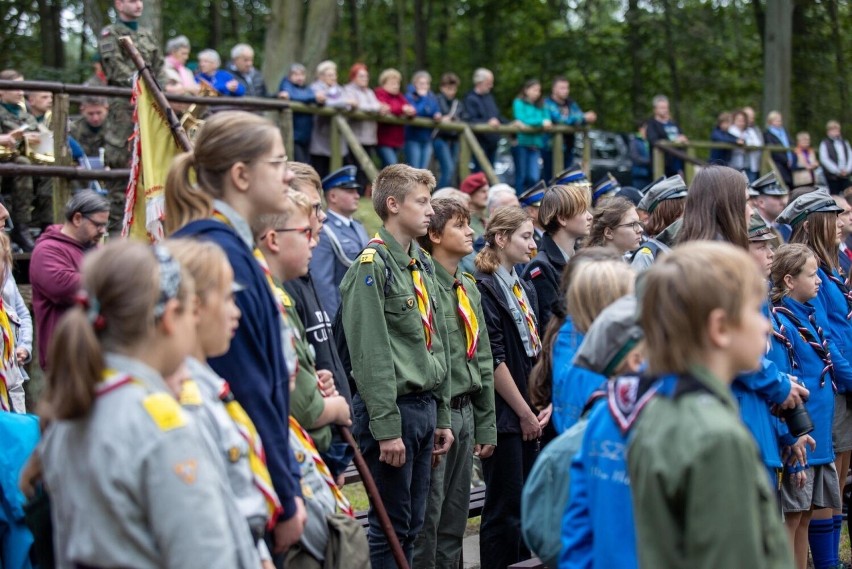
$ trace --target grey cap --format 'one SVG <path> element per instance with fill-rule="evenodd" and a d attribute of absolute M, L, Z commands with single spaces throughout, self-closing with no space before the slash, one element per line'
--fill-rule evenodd
<path fill-rule="evenodd" d="M 682 198 L 686 197 L 688 189 L 686 184 L 680 175 L 675 175 L 668 178 L 662 178 L 643 189 L 644 196 L 636 208 L 647 212 L 652 213 L 661 202 L 666 200 Z"/>
<path fill-rule="evenodd" d="M 843 212 L 843 209 L 836 204 L 833 198 L 828 192 L 826 188 L 819 188 L 819 189 L 802 195 L 791 202 L 781 213 L 776 220 L 777 223 L 794 226 L 804 221 L 810 214 L 819 212 L 838 213 Z"/>
<path fill-rule="evenodd" d="M 607 377 L 612 376 L 625 357 L 644 336 L 638 322 L 638 304 L 635 295 L 628 295 L 617 300 L 602 311 L 589 328 L 574 358 L 574 365 L 588 369 Z"/>
<path fill-rule="evenodd" d="M 763 195 L 772 196 L 781 196 L 788 195 L 789 191 L 778 182 L 774 172 L 769 172 L 749 185 L 749 193 L 753 196 Z"/>
<path fill-rule="evenodd" d="M 755 212 L 749 221 L 748 234 L 750 242 L 766 241 L 775 239 L 776 235 L 772 228 L 768 226 L 759 214 Z"/>

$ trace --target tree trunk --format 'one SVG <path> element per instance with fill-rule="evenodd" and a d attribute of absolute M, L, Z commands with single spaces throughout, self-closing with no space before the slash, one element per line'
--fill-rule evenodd
<path fill-rule="evenodd" d="M 312 0 L 309 4 L 306 23 L 304 27 L 304 35 L 302 40 L 303 48 L 302 56 L 304 64 L 310 69 L 314 69 L 316 65 L 326 58 L 328 44 L 337 19 L 337 0 Z"/>
<path fill-rule="evenodd" d="M 143 13 L 139 20 L 139 24 L 151 30 L 158 45 L 162 45 L 163 41 L 162 14 L 162 0 L 145 0 Z"/>
<path fill-rule="evenodd" d="M 54 68 L 63 68 L 65 62 L 64 45 L 61 39 L 61 27 L 60 20 L 62 8 L 56 0 L 37 0 L 41 40 L 41 53 L 42 65 Z"/>
<path fill-rule="evenodd" d="M 240 19 L 235 0 L 228 0 L 227 3 L 228 7 L 230 30 L 229 29 L 230 35 L 231 43 L 239 43 L 241 39 L 238 26 Z M 229 52 L 226 56 L 230 57 Z"/>
<path fill-rule="evenodd" d="M 346 3 L 349 19 L 350 37 L 349 36 L 351 54 L 356 57 L 359 58 L 363 57 L 361 36 L 359 24 L 357 0 L 348 0 Z"/>
<path fill-rule="evenodd" d="M 270 7 L 270 14 L 266 30 L 262 71 L 267 84 L 277 85 L 286 73 L 290 65 L 297 62 L 302 62 L 301 41 L 301 35 L 303 16 L 303 2 L 299 0 L 271 0 Z M 308 82 L 311 82 L 312 70 L 308 68 Z"/>
<path fill-rule="evenodd" d="M 108 7 L 102 2 L 98 0 L 83 0 L 83 16 L 84 22 L 95 38 L 99 37 L 101 31 L 105 25 L 107 18 Z"/>
<path fill-rule="evenodd" d="M 209 9 L 210 32 L 208 44 L 211 48 L 218 51 L 222 43 L 222 27 L 220 6 L 218 0 L 209 0 L 208 8 Z"/>
<path fill-rule="evenodd" d="M 396 0 L 396 5 L 398 49 L 398 66 L 404 78 L 408 75 L 407 63 L 406 52 L 407 54 L 406 43 L 407 36 L 405 26 L 405 0 Z"/>
<path fill-rule="evenodd" d="M 427 68 L 426 44 L 428 33 L 428 29 L 427 20 L 424 14 L 423 0 L 414 0 L 413 4 L 414 8 L 414 37 L 415 59 L 414 69 L 421 70 Z"/>
<path fill-rule="evenodd" d="M 671 100 L 671 113 L 677 123 L 681 122 L 679 105 L 681 96 L 680 90 L 680 86 L 675 49 L 667 49 L 667 61 L 671 78 L 672 89 Z M 676 45 L 673 38 L 672 27 L 673 24 L 671 15 L 670 0 L 663 0 L 666 44 L 672 47 Z"/>
<path fill-rule="evenodd" d="M 768 2 L 765 9 L 764 56 L 764 79 L 763 110 L 765 114 L 773 110 L 780 111 L 785 119 L 790 117 L 792 52 L 793 0 L 773 0 Z"/>
<path fill-rule="evenodd" d="M 628 29 L 628 46 L 632 72 L 631 77 L 631 107 L 634 120 L 638 120 L 647 113 L 647 104 L 643 99 L 642 87 L 641 58 L 640 49 L 641 51 L 640 24 L 639 20 L 640 16 L 639 0 L 629 0 L 628 6 L 628 10 L 625 16 Z"/>
<path fill-rule="evenodd" d="M 829 17 L 831 23 L 832 39 L 834 50 L 835 67 L 836 71 L 835 75 L 840 103 L 840 115 L 838 119 L 843 124 L 847 124 L 849 115 L 848 108 L 848 87 L 846 79 L 846 70 L 843 51 L 843 40 L 839 26 L 839 12 L 837 0 L 828 0 L 826 4 L 828 9 Z"/>

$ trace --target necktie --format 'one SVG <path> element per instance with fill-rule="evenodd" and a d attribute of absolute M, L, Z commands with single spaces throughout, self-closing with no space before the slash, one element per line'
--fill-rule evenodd
<path fill-rule="evenodd" d="M 422 275 L 415 259 L 411 259 L 409 263 L 408 267 L 411 272 L 416 296 L 417 304 L 424 330 L 427 349 L 431 351 L 432 347 L 432 336 L 434 329 L 433 315 L 429 299 L 428 292 L 422 279 Z"/>
<path fill-rule="evenodd" d="M 0 341 L 2 341 L 2 350 L 0 350 L 0 357 L 2 357 L 2 361 L 0 361 L 0 411 L 12 411 L 9 393 L 8 379 L 10 375 L 13 364 L 14 366 L 13 340 L 11 323 L 5 309 L 4 303 L 0 299 Z"/>
<path fill-rule="evenodd" d="M 536 324 L 531 311 L 526 301 L 520 285 L 517 281 L 513 285 L 512 290 L 519 303 L 525 319 L 530 336 L 531 346 L 534 352 L 538 354 L 540 350 L 541 344 Z"/>
<path fill-rule="evenodd" d="M 274 528 L 278 518 L 283 511 L 281 504 L 272 484 L 271 476 L 268 470 L 262 442 L 259 434 L 249 416 L 235 398 L 226 381 L 219 396 L 228 414 L 236 426 L 240 434 L 249 446 L 249 464 L 253 479 L 255 485 L 264 497 L 266 503 L 268 515 L 268 530 Z"/>
<path fill-rule="evenodd" d="M 465 288 L 461 281 L 456 279 L 453 286 L 456 290 L 457 300 L 458 298 L 457 311 L 465 328 L 466 346 L 466 354 L 469 361 L 475 356 L 478 343 L 479 323 L 471 304 Z"/>
<path fill-rule="evenodd" d="M 301 443 L 301 445 L 310 456 L 314 463 L 319 473 L 334 495 L 337 506 L 340 512 L 354 518 L 355 514 L 348 500 L 343 494 L 335 482 L 325 462 L 321 457 L 310 436 L 293 416 L 289 416 L 290 433 Z"/>

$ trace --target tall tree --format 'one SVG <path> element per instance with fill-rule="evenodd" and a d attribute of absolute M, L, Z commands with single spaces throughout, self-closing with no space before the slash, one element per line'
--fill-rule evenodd
<path fill-rule="evenodd" d="M 267 85 L 276 85 L 292 63 L 301 62 L 308 68 L 310 74 L 312 69 L 325 58 L 328 45 L 337 17 L 337 2 L 333 0 L 312 0 L 308 5 L 307 14 L 303 9 L 303 0 L 272 0 L 264 47 L 264 60 L 262 70 Z"/>
<path fill-rule="evenodd" d="M 163 11 L 163 0 L 145 0 L 143 13 L 140 19 L 140 25 L 147 27 L 151 30 L 156 40 L 159 44 L 163 44 L 163 19 L 162 15 Z"/>
<path fill-rule="evenodd" d="M 765 111 L 778 110 L 786 117 L 790 116 L 790 100 L 792 60 L 793 0 L 771 0 L 766 3 L 765 12 L 764 53 L 764 80 L 763 107 Z"/>

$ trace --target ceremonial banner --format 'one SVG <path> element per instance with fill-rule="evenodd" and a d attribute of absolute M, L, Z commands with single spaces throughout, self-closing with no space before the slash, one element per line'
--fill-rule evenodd
<path fill-rule="evenodd" d="M 165 117 L 142 78 L 138 74 L 134 80 L 133 95 L 131 103 L 135 105 L 134 118 L 134 134 L 132 138 L 132 155 L 131 174 L 126 193 L 125 212 L 121 236 L 154 242 L 164 239 L 163 221 L 165 213 L 165 180 L 174 157 L 182 152 L 173 135 Z"/>

